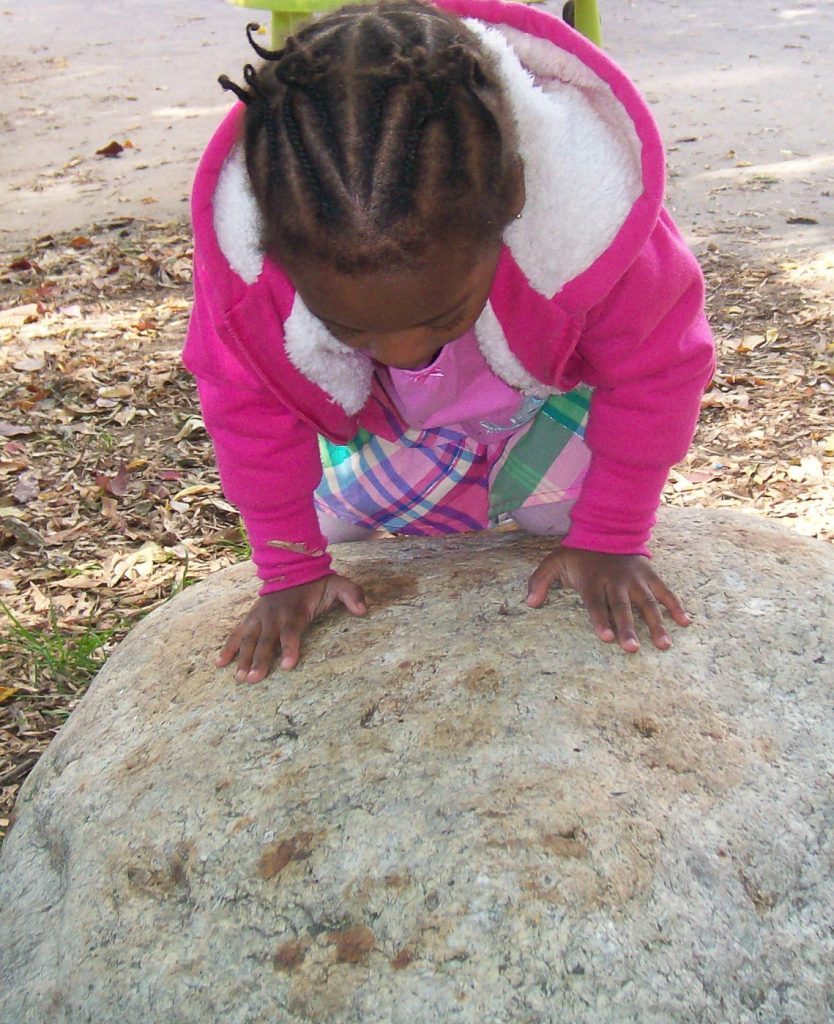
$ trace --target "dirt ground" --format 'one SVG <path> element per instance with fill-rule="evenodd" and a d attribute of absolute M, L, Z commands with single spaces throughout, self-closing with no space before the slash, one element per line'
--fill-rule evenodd
<path fill-rule="evenodd" d="M 192 388 L 178 357 L 191 299 L 187 196 L 198 155 L 229 102 L 214 81 L 221 71 L 235 76 L 249 57 L 243 31 L 249 13 L 219 0 L 123 0 L 119 5 L 98 0 L 0 0 L 0 66 L 5 86 L 0 124 L 0 555 L 0 777 L 0 836 L 21 781 L 80 696 L 100 660 L 137 618 L 193 581 L 247 553 L 238 517 L 220 491 Z M 780 519 L 805 534 L 834 540 L 834 142 L 825 85 L 834 61 L 834 0 L 810 0 L 790 6 L 758 0 L 701 0 L 696 8 L 667 0 L 601 0 L 606 47 L 644 90 L 659 120 L 669 152 L 669 204 L 706 270 L 720 366 L 705 400 L 701 428 L 688 460 L 673 471 L 665 499 L 671 503 L 741 507 Z M 123 149 L 114 157 L 96 154 L 114 141 Z"/>

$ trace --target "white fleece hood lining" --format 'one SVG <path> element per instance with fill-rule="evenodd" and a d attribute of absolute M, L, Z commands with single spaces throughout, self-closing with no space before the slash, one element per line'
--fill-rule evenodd
<path fill-rule="evenodd" d="M 480 37 L 484 48 L 494 54 L 518 128 L 519 148 L 524 165 L 526 198 L 521 217 L 507 227 L 504 239 L 533 289 L 550 299 L 601 256 L 613 240 L 641 191 L 640 144 L 632 120 L 606 83 L 577 58 L 543 39 L 506 26 L 490 27 L 472 18 L 465 22 Z M 339 342 L 297 297 L 284 329 L 286 350 L 291 363 L 351 415 L 361 410 L 370 393 L 373 368 L 370 358 Z M 231 268 L 248 284 L 253 284 L 262 272 L 261 219 L 245 166 L 241 143 L 233 148 L 222 167 L 214 197 L 214 229 L 221 249 Z M 474 327 L 479 346 L 492 371 L 510 385 L 529 394 L 545 395 L 551 390 L 530 376 L 513 353 L 489 302 Z M 537 84 L 518 58 L 534 69 L 542 84 Z"/>
<path fill-rule="evenodd" d="M 373 361 L 364 353 L 353 349 L 338 341 L 325 326 L 306 306 L 300 296 L 296 293 L 291 313 L 284 325 L 285 349 L 292 364 L 310 380 L 337 401 L 348 415 L 354 415 L 364 406 L 370 394 L 373 371 Z"/>

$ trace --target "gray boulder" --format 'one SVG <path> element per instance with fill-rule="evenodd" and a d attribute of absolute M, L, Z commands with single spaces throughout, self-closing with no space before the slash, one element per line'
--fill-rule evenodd
<path fill-rule="evenodd" d="M 557 592 L 542 611 L 524 605 L 525 581 L 548 543 L 508 533 L 344 546 L 339 566 L 366 586 L 373 612 L 363 621 L 336 612 L 311 629 L 300 669 L 252 686 L 234 684 L 232 670 L 213 669 L 215 651 L 257 589 L 248 565 L 221 572 L 150 615 L 121 644 L 26 784 L 0 862 L 0 1020 L 5 1024 L 302 1024 L 510 1024 L 825 1024 L 834 1020 L 834 550 L 744 515 L 691 510 L 665 512 L 655 535 L 656 562 L 697 617 L 690 629 L 673 629 L 674 648 L 629 656 L 594 639 L 576 594 Z"/>

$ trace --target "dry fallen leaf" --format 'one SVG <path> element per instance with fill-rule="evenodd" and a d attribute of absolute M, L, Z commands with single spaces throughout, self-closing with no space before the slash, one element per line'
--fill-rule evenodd
<path fill-rule="evenodd" d="M 152 541 L 147 541 L 137 551 L 119 556 L 104 568 L 109 571 L 107 582 L 110 587 L 114 586 L 123 578 L 134 579 L 138 577 L 149 577 L 153 569 L 154 564 L 167 561 L 170 557 L 168 552 L 158 544 Z"/>
<path fill-rule="evenodd" d="M 798 465 L 792 465 L 788 467 L 787 472 L 788 478 L 794 481 L 799 482 L 819 480 L 823 478 L 824 470 L 822 464 L 818 458 L 813 455 L 802 457 Z"/>
<path fill-rule="evenodd" d="M 205 426 L 201 416 L 196 415 L 188 418 L 180 429 L 175 438 L 175 441 L 180 441 L 198 432 L 205 432 Z"/>
<path fill-rule="evenodd" d="M 0 527 L 3 531 L 12 536 L 23 546 L 35 548 L 41 548 L 45 546 L 46 540 L 40 533 L 15 516 L 5 514 L 0 517 Z"/>
<path fill-rule="evenodd" d="M 116 141 L 114 140 L 107 145 L 96 151 L 96 155 L 112 158 L 118 157 L 123 152 L 125 147 Z"/>
<path fill-rule="evenodd" d="M 174 495 L 174 499 L 181 500 L 182 498 L 211 493 L 220 490 L 219 484 L 199 484 L 187 487 L 181 490 Z"/>
<path fill-rule="evenodd" d="M 64 588 L 71 589 L 96 589 L 107 585 L 104 579 L 81 575 L 74 575 L 66 578 L 54 581 L 54 585 Z"/>
<path fill-rule="evenodd" d="M 130 385 L 122 384 L 112 386 L 99 388 L 98 395 L 103 398 L 114 399 L 132 397 L 134 390 Z"/>
<path fill-rule="evenodd" d="M 106 493 L 117 497 L 125 495 L 129 479 L 128 471 L 126 467 L 123 463 L 119 468 L 115 476 L 110 477 L 105 474 L 96 474 L 95 479 L 97 485 Z"/>
<path fill-rule="evenodd" d="M 15 424 L 7 422 L 0 422 L 0 436 L 11 437 L 33 434 L 33 428 L 20 424 Z"/>
<path fill-rule="evenodd" d="M 38 319 L 41 313 L 41 308 L 39 304 L 30 302 L 17 306 L 0 310 L 0 329 L 7 328 L 15 329 Z"/>
<path fill-rule="evenodd" d="M 34 372 L 43 369 L 46 365 L 44 357 L 39 356 L 26 356 L 12 361 L 12 368 L 20 372 Z"/>
<path fill-rule="evenodd" d="M 323 549 L 309 548 L 304 543 L 273 540 L 266 541 L 267 546 L 305 555 L 314 558 L 322 556 L 325 552 Z"/>
<path fill-rule="evenodd" d="M 33 611 L 38 614 L 49 611 L 51 604 L 49 597 L 34 583 L 30 583 L 28 589 L 28 595 L 32 602 Z"/>
<path fill-rule="evenodd" d="M 26 504 L 36 499 L 40 491 L 40 487 L 38 477 L 34 471 L 30 470 L 20 474 L 13 489 L 12 496 L 15 502 L 19 504 Z"/>

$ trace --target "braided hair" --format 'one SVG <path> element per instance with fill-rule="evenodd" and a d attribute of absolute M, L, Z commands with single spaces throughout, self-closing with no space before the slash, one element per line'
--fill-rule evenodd
<path fill-rule="evenodd" d="M 513 213 L 519 183 L 515 129 L 492 57 L 483 52 L 478 38 L 458 19 L 419 0 L 384 0 L 344 7 L 306 25 L 275 52 L 262 48 L 253 37 L 256 25 L 246 27 L 250 44 L 263 61 L 258 68 L 246 64 L 243 88 L 222 75 L 218 81 L 245 103 L 244 140 L 247 168 L 264 222 L 264 249 L 287 263 L 299 255 L 322 259 L 346 273 L 419 265 L 431 243 L 450 235 L 476 243 L 498 239 Z"/>

